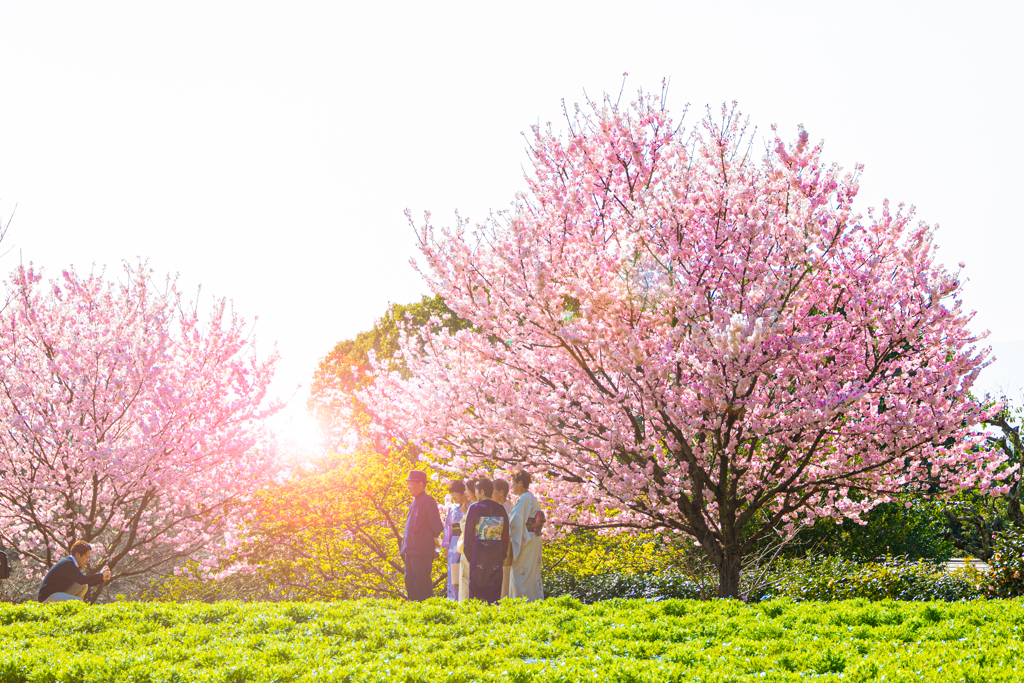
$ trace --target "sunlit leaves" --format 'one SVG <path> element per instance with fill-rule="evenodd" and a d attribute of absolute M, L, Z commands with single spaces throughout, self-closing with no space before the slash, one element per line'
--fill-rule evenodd
<path fill-rule="evenodd" d="M 412 681 L 530 681 L 538 683 L 569 681 L 631 681 L 635 683 L 749 680 L 793 683 L 811 678 L 822 681 L 1017 681 L 1022 677 L 1020 640 L 1024 611 L 1021 601 L 950 603 L 841 602 L 796 604 L 783 600 L 747 606 L 737 601 L 618 601 L 589 605 L 562 598 L 526 604 L 517 600 L 490 607 L 475 601 L 465 605 L 439 599 L 421 603 L 365 600 L 331 604 L 267 603 L 119 604 L 92 608 L 82 605 L 0 605 L 0 680 L 73 680 L 88 683 L 118 683 L 143 680 L 280 681 L 313 681 L 405 683 Z"/>

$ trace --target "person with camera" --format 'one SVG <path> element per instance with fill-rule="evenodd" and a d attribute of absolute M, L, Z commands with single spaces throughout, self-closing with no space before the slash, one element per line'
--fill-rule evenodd
<path fill-rule="evenodd" d="M 93 548 L 84 541 L 79 540 L 72 544 L 69 555 L 52 566 L 44 577 L 38 593 L 38 602 L 45 603 L 70 600 L 83 600 L 90 586 L 96 586 L 110 580 L 110 569 L 105 565 L 99 573 L 88 575 L 83 574 L 82 568 L 86 567 Z"/>

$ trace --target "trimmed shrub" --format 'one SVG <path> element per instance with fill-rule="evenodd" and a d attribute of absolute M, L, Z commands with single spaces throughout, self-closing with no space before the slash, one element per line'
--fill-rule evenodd
<path fill-rule="evenodd" d="M 986 595 L 984 575 L 972 569 L 948 573 L 941 564 L 925 562 L 912 562 L 904 558 L 889 558 L 881 562 L 859 563 L 837 557 L 790 559 L 781 563 L 772 573 L 769 588 L 757 598 L 786 597 L 796 601 L 808 600 L 827 601 L 851 599 L 923 601 L 934 600 L 950 601 L 975 599 Z"/>
<path fill-rule="evenodd" d="M 579 576 L 568 572 L 552 572 L 544 577 L 545 597 L 569 596 L 585 604 L 614 599 L 644 599 L 653 600 L 676 599 L 698 599 L 702 597 L 700 587 L 690 579 L 676 572 L 667 571 L 659 573 L 636 574 L 616 573 L 592 574 Z"/>
<path fill-rule="evenodd" d="M 880 562 L 860 563 L 839 557 L 782 560 L 767 577 L 767 586 L 748 596 L 751 603 L 780 597 L 796 601 L 835 601 L 852 599 L 918 601 L 940 600 L 945 601 L 971 600 L 992 594 L 987 574 L 971 568 L 948 573 L 939 563 L 913 562 L 903 558 L 890 558 Z M 637 574 L 613 573 L 578 575 L 567 572 L 551 572 L 544 577 L 545 595 L 549 597 L 569 596 L 585 604 L 614 599 L 698 599 L 709 596 L 706 591 L 702 594 L 700 585 L 682 573 L 667 571 L 657 573 Z"/>

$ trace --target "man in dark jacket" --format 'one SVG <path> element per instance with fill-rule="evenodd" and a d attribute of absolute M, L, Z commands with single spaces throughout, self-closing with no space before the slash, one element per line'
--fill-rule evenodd
<path fill-rule="evenodd" d="M 508 514 L 502 505 L 493 500 L 493 483 L 485 478 L 477 481 L 477 491 L 482 492 L 483 498 L 469 507 L 463 527 L 464 538 L 463 543 L 464 552 L 470 566 L 469 597 L 495 604 L 501 597 L 503 567 L 510 543 Z"/>
<path fill-rule="evenodd" d="M 90 586 L 98 585 L 110 579 L 110 570 L 105 565 L 100 573 L 85 576 L 80 569 L 87 565 L 92 547 L 87 543 L 80 540 L 72 544 L 70 557 L 64 558 L 52 566 L 45 576 L 39 590 L 38 602 L 52 602 L 68 600 L 82 600 Z"/>
<path fill-rule="evenodd" d="M 406 483 L 413 500 L 410 507 L 401 548 L 401 552 L 405 565 L 405 581 L 408 599 L 418 601 L 424 600 L 432 596 L 431 570 L 440 542 L 440 535 L 444 528 L 436 501 L 425 493 L 427 477 L 425 472 L 414 470 L 409 473 Z"/>

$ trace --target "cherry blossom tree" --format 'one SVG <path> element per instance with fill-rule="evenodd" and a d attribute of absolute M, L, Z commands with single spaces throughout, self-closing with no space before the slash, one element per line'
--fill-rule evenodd
<path fill-rule="evenodd" d="M 999 491 L 1001 455 L 977 446 L 983 439 L 973 426 L 991 413 L 967 394 L 987 358 L 959 300 L 961 281 L 936 261 L 931 227 L 913 223 L 913 207 L 855 213 L 860 167 L 850 174 L 826 163 L 802 127 L 794 144 L 785 144 L 774 129 L 762 160 L 752 155 L 754 137 L 733 104 L 687 132 L 656 98 L 642 95 L 628 107 L 607 100 L 567 112 L 568 134 L 536 126 L 530 138 L 531 174 L 512 208 L 473 228 L 461 217 L 453 228 L 435 229 L 428 215 L 417 231 L 430 289 L 473 328 L 450 333 L 437 321 L 404 341 L 402 373 L 381 364 L 365 395 L 382 429 L 420 442 L 433 461 L 450 468 L 524 466 L 534 472 L 556 526 L 663 529 L 690 535 L 718 570 L 720 596 L 737 596 L 742 557 L 773 533 L 786 537 L 817 518 L 854 518 L 898 492 L 925 488 L 939 494 L 970 487 Z"/>
<path fill-rule="evenodd" d="M 33 267 L 19 267 L 11 278 L 7 304 L 0 317 L 0 542 L 16 551 L 29 572 L 37 574 L 66 554 L 72 542 L 80 539 L 94 544 L 93 565 L 109 564 L 114 579 L 132 579 L 188 559 L 201 559 L 209 565 L 236 545 L 232 533 L 246 512 L 246 500 L 267 481 L 273 470 L 273 449 L 262 429 L 262 419 L 278 407 L 264 403 L 277 355 L 258 360 L 242 320 L 232 314 L 224 300 L 215 301 L 204 324 L 195 306 L 185 308 L 173 280 L 159 288 L 143 263 L 134 269 L 126 266 L 119 285 L 93 273 L 85 277 L 70 269 L 48 284 Z"/>

